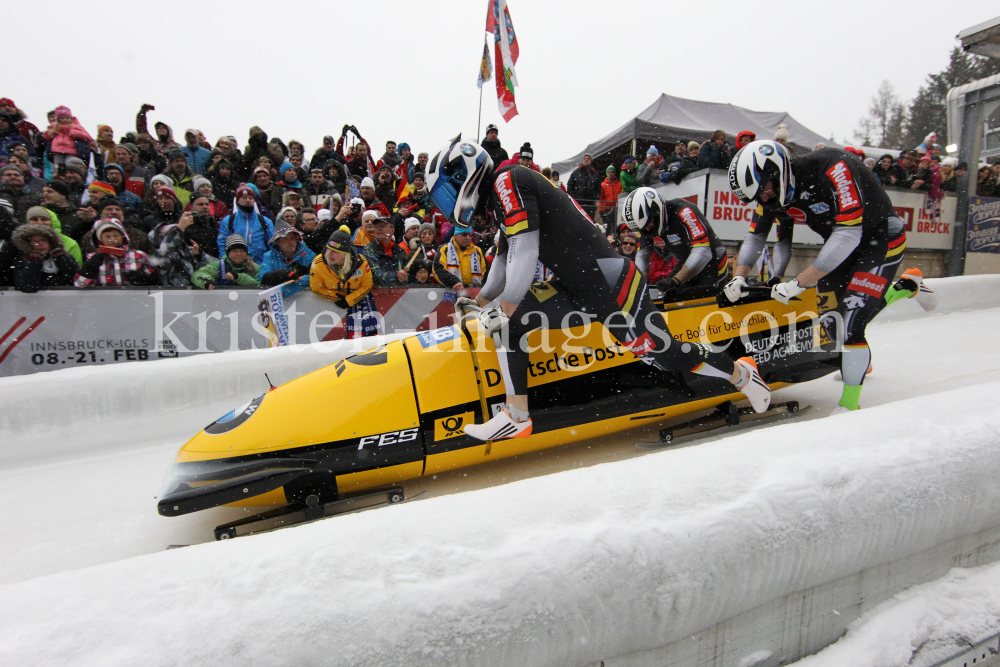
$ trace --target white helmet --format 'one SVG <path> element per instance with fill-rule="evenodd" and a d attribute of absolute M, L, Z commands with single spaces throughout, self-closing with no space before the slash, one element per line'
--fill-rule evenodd
<path fill-rule="evenodd" d="M 786 208 L 795 196 L 795 178 L 791 168 L 790 155 L 787 148 L 778 142 L 758 139 L 741 148 L 730 164 L 728 177 L 731 190 L 742 202 L 749 204 L 755 201 L 761 203 L 767 208 Z M 775 197 L 765 204 L 759 198 L 762 190 L 769 181 L 775 181 Z"/>
<path fill-rule="evenodd" d="M 481 196 L 492 182 L 493 164 L 492 159 L 481 146 L 468 142 L 461 142 L 461 135 L 458 135 L 433 157 L 428 164 L 425 180 L 431 202 L 447 217 L 464 227 L 470 226 L 472 215 Z"/>
<path fill-rule="evenodd" d="M 626 195 L 619 224 L 626 224 L 633 232 L 641 232 L 652 221 L 655 226 L 652 233 L 658 233 L 664 218 L 664 204 L 659 194 L 652 187 L 640 187 Z"/>

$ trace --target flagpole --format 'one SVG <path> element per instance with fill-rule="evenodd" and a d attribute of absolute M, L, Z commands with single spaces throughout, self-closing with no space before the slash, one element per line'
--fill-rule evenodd
<path fill-rule="evenodd" d="M 481 116 L 482 103 L 483 89 L 481 85 L 480 90 L 479 111 L 477 123 L 477 143 L 480 143 Z"/>

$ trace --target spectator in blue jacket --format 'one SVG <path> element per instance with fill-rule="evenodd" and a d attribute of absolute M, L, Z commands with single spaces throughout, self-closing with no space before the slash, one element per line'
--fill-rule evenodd
<path fill-rule="evenodd" d="M 211 151 L 203 147 L 199 143 L 199 131 L 191 128 L 185 131 L 185 137 L 186 145 L 180 149 L 183 153 L 189 166 L 193 172 L 203 175 L 206 171 L 211 159 Z"/>
<path fill-rule="evenodd" d="M 221 220 L 217 241 L 217 247 L 220 257 L 225 257 L 226 238 L 234 233 L 243 237 L 247 245 L 248 252 L 255 262 L 261 263 L 268 248 L 268 242 L 274 233 L 274 224 L 272 220 L 261 213 L 253 191 L 247 184 L 241 184 L 236 192 L 236 210 Z"/>
<path fill-rule="evenodd" d="M 270 241 L 271 248 L 265 254 L 261 264 L 260 281 L 263 286 L 270 287 L 294 280 L 293 284 L 283 286 L 282 291 L 283 296 L 287 297 L 309 287 L 310 283 L 310 267 L 317 254 L 305 245 L 300 231 L 287 223 L 279 222 Z"/>

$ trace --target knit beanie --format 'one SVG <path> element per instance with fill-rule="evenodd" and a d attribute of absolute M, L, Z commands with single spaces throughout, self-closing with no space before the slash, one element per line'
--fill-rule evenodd
<path fill-rule="evenodd" d="M 103 192 L 106 194 L 114 196 L 116 194 L 114 188 L 109 184 L 105 182 L 98 181 L 94 181 L 88 185 L 88 189 Z"/>
<path fill-rule="evenodd" d="M 56 180 L 47 181 L 45 185 L 55 191 L 64 196 L 69 196 L 69 186 L 65 182 Z"/>
<path fill-rule="evenodd" d="M 66 168 L 77 173 L 82 177 L 86 178 L 88 169 L 86 164 L 80 159 L 76 157 L 71 157 L 66 160 L 65 164 Z"/>
<path fill-rule="evenodd" d="M 207 185 L 212 186 L 211 181 L 203 176 L 197 176 L 192 180 L 192 185 L 195 192 L 198 192 L 202 185 Z"/>
<path fill-rule="evenodd" d="M 789 135 L 787 126 L 784 124 L 780 124 L 774 134 L 774 140 L 788 141 Z"/>
<path fill-rule="evenodd" d="M 227 255 L 233 248 L 241 248 L 248 251 L 248 246 L 243 236 L 238 234 L 230 234 L 226 239 L 225 244 L 225 248 Z"/>
<path fill-rule="evenodd" d="M 52 220 L 52 213 L 42 206 L 33 206 L 28 208 L 25 215 L 25 220 L 30 221 L 34 217 L 41 217 Z"/>
<path fill-rule="evenodd" d="M 533 150 L 529 142 L 525 142 L 522 146 L 519 152 L 519 157 L 530 159 L 534 158 L 533 157 Z"/>
<path fill-rule="evenodd" d="M 430 223 L 425 222 L 420 225 L 418 236 L 422 235 L 424 231 L 429 231 L 433 233 L 436 239 L 437 231 L 434 225 Z"/>
<path fill-rule="evenodd" d="M 177 195 L 173 187 L 169 186 L 159 186 L 155 192 L 157 196 L 161 195 L 165 195 L 171 198 L 176 203 L 180 203 Z"/>
<path fill-rule="evenodd" d="M 692 141 L 688 143 L 688 151 L 699 149 L 700 145 L 697 141 Z"/>

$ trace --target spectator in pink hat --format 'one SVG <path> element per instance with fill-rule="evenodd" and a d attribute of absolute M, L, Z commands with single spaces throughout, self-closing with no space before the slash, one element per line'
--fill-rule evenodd
<path fill-rule="evenodd" d="M 94 150 L 98 149 L 95 141 L 72 114 L 71 110 L 65 106 L 60 106 L 55 109 L 56 117 L 44 134 L 45 138 L 51 140 L 50 152 L 53 156 L 53 160 L 58 172 L 64 171 L 67 157 L 78 157 L 76 141 L 84 141 Z"/>

